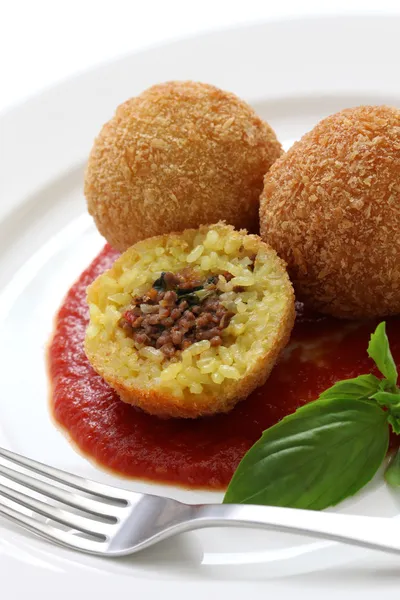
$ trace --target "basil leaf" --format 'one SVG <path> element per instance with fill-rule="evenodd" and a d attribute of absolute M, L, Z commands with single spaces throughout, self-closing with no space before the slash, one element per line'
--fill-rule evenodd
<path fill-rule="evenodd" d="M 396 408 L 400 409 L 400 393 L 396 393 L 383 391 L 378 391 L 370 397 L 373 399 L 379 404 L 388 408 Z"/>
<path fill-rule="evenodd" d="M 391 426 L 393 430 L 396 434 L 400 434 L 400 392 L 395 393 L 383 391 L 379 391 L 370 398 L 374 400 L 380 405 L 388 409 L 388 422 Z"/>
<path fill-rule="evenodd" d="M 398 435 L 400 435 L 400 422 L 399 415 L 388 413 L 388 422 L 391 426 L 394 433 Z"/>
<path fill-rule="evenodd" d="M 200 300 L 196 293 L 190 293 L 183 295 L 179 296 L 178 301 L 178 302 L 185 301 L 187 302 L 189 306 L 194 306 L 192 305 L 200 304 Z"/>
<path fill-rule="evenodd" d="M 354 494 L 372 478 L 384 459 L 388 447 L 389 431 L 387 424 L 387 414 L 375 403 L 351 399 L 332 399 L 319 400 L 309 403 L 264 432 L 261 438 L 245 455 L 233 476 L 225 495 L 224 503 L 249 503 L 312 509 L 322 509 L 336 504 L 345 498 Z"/>
<path fill-rule="evenodd" d="M 395 487 L 400 486 L 400 451 L 398 450 L 392 458 L 385 472 L 385 479 L 390 485 Z"/>
<path fill-rule="evenodd" d="M 201 284 L 200 286 L 196 286 L 189 288 L 178 288 L 176 291 L 177 294 L 179 298 L 184 296 L 193 294 L 193 293 L 204 289 L 204 288 Z"/>
<path fill-rule="evenodd" d="M 381 322 L 377 327 L 375 331 L 371 336 L 368 348 L 368 354 L 374 361 L 379 370 L 392 386 L 396 385 L 398 376 L 397 369 L 390 350 L 388 339 L 386 333 L 386 326 L 385 322 Z"/>
<path fill-rule="evenodd" d="M 166 286 L 165 277 L 166 273 L 164 272 L 162 272 L 159 278 L 154 281 L 152 287 L 158 291 L 159 292 L 167 291 L 166 290 Z"/>
<path fill-rule="evenodd" d="M 336 383 L 331 387 L 326 390 L 320 395 L 319 399 L 357 399 L 361 400 L 368 399 L 376 393 L 380 388 L 380 380 L 372 374 L 367 375 L 361 375 L 353 379 L 343 380 Z"/>

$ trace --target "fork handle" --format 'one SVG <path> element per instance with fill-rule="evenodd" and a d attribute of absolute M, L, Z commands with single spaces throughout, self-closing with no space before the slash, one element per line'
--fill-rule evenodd
<path fill-rule="evenodd" d="M 287 532 L 320 538 L 362 547 L 394 553 L 400 553 L 400 535 L 394 518 L 372 517 L 269 506 L 241 505 L 228 504 L 216 505 L 197 505 L 196 515 L 191 524 L 193 529 L 207 527 L 231 526 L 263 528 L 272 531 Z"/>

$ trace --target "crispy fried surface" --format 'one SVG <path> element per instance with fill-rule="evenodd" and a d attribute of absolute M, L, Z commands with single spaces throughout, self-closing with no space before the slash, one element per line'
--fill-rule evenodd
<path fill-rule="evenodd" d="M 323 120 L 275 163 L 265 178 L 261 197 L 260 220 L 262 236 L 287 262 L 297 297 L 319 311 L 345 318 L 389 315 L 400 312 L 400 110 L 385 106 L 361 106 L 341 111 Z"/>
<path fill-rule="evenodd" d="M 257 363 L 249 374 L 242 378 L 238 384 L 234 384 L 226 380 L 222 387 L 220 395 L 212 395 L 192 396 L 191 401 L 184 401 L 165 391 L 154 389 L 128 389 L 117 379 L 107 381 L 115 389 L 123 401 L 138 407 L 148 413 L 163 419 L 174 418 L 196 418 L 230 412 L 238 402 L 245 399 L 258 387 L 264 384 L 268 378 L 279 356 L 280 351 L 288 344 L 294 321 L 294 311 L 289 310 L 282 318 L 280 325 L 282 336 L 278 344 L 262 357 L 259 358 Z"/>
<path fill-rule="evenodd" d="M 264 175 L 281 153 L 281 146 L 269 125 L 262 121 L 247 104 L 234 95 L 207 84 L 188 82 L 171 82 L 154 86 L 118 107 L 114 116 L 102 129 L 92 149 L 86 171 L 85 190 L 89 212 L 94 218 L 99 230 L 113 247 L 122 251 L 138 241 L 147 237 L 215 222 L 222 219 L 238 228 L 243 227 L 254 232 L 258 230 L 258 206 Z"/>

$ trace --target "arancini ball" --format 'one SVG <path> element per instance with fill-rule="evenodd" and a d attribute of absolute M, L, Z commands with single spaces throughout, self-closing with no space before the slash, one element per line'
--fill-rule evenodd
<path fill-rule="evenodd" d="M 211 85 L 186 81 L 176 81 L 153 86 L 119 106 L 113 118 L 104 125 L 93 146 L 86 169 L 85 190 L 89 212 L 93 217 L 100 232 L 114 248 L 123 251 L 136 242 L 145 238 L 223 220 L 238 228 L 245 228 L 252 232 L 258 232 L 259 197 L 263 184 L 263 176 L 283 151 L 271 127 L 259 118 L 250 106 L 233 94 L 221 90 Z"/>
<path fill-rule="evenodd" d="M 297 298 L 318 311 L 342 318 L 378 317 L 400 313 L 400 109 L 385 106 L 362 106 L 344 110 L 323 120 L 276 162 L 266 176 L 260 202 L 260 222 L 262 238 L 273 247 L 287 263 Z"/>
<path fill-rule="evenodd" d="M 257 236 L 234 230 L 231 225 L 219 224 L 151 238 L 134 245 L 119 257 L 110 270 L 99 276 L 88 288 L 88 301 L 90 317 L 85 343 L 86 354 L 93 367 L 124 401 L 160 417 L 180 417 L 193 418 L 231 410 L 238 401 L 245 398 L 258 386 L 265 382 L 281 351 L 288 341 L 294 322 L 294 293 L 283 262 L 272 249 Z"/>

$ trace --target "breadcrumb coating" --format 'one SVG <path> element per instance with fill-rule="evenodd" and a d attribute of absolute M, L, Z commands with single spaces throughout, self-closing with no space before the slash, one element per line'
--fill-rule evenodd
<path fill-rule="evenodd" d="M 123 251 L 136 242 L 145 238 L 223 220 L 239 228 L 243 227 L 252 232 L 258 232 L 259 197 L 263 184 L 263 176 L 283 151 L 271 127 L 259 118 L 250 106 L 233 94 L 203 83 L 174 81 L 154 86 L 119 106 L 113 118 L 105 124 L 95 142 L 86 168 L 85 189 L 89 212 L 93 217 L 100 232 L 114 248 Z"/>
<path fill-rule="evenodd" d="M 276 162 L 265 177 L 260 209 L 261 236 L 287 263 L 297 297 L 315 309 L 338 317 L 351 318 L 382 316 L 400 313 L 400 109 L 384 106 L 361 106 L 344 110 L 323 120 Z"/>

